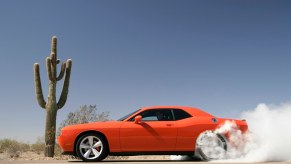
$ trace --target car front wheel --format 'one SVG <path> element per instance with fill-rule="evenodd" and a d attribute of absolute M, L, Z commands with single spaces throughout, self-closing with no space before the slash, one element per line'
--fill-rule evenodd
<path fill-rule="evenodd" d="M 107 157 L 108 153 L 108 145 L 105 138 L 102 135 L 94 133 L 89 133 L 82 135 L 78 140 L 76 146 L 76 152 L 79 158 L 80 158 L 84 161 L 90 162 L 99 161 L 100 161 Z"/>

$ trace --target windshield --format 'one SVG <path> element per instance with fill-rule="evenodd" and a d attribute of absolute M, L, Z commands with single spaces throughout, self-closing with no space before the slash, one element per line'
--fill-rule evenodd
<path fill-rule="evenodd" d="M 139 109 L 135 111 L 130 113 L 125 116 L 124 116 L 117 120 L 118 121 L 123 121 L 124 120 L 133 114 L 139 111 L 140 110 L 142 109 Z"/>

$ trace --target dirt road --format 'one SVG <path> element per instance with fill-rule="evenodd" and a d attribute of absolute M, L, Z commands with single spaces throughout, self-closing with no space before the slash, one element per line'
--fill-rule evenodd
<path fill-rule="evenodd" d="M 190 163 L 199 164 L 208 164 L 206 163 L 215 164 L 220 164 L 222 163 L 204 162 L 187 161 L 183 161 L 165 160 L 106 160 L 102 162 L 97 162 L 95 163 L 114 164 L 125 164 L 129 163 L 144 164 L 186 164 Z M 82 164 L 86 163 L 79 160 L 51 160 L 33 161 L 4 161 L 3 159 L 0 163 L 7 164 L 35 164 L 40 163 L 40 164 L 44 163 L 53 164 Z M 268 162 L 265 164 L 291 164 L 291 162 Z M 263 164 L 265 163 L 261 163 L 259 164 Z M 244 164 L 246 163 L 241 163 Z M 238 164 L 237 162 L 236 164 Z"/>
<path fill-rule="evenodd" d="M 100 162 L 91 162 L 94 163 L 115 164 L 125 164 L 129 163 L 142 164 L 191 164 L 189 163 L 198 164 L 221 164 L 225 162 L 199 162 L 195 161 L 177 160 L 169 160 L 172 159 L 178 159 L 176 158 L 172 158 L 169 156 L 130 156 L 126 158 L 118 158 L 120 157 L 114 158 L 106 158 L 104 161 Z M 8 158 L 0 158 L 0 164 L 45 164 L 43 163 L 52 164 L 90 164 L 92 163 L 81 162 L 83 161 L 77 159 L 61 160 L 52 159 L 48 158 L 44 158 L 41 156 L 36 156 L 35 153 L 25 153 L 27 154 L 22 154 L 23 157 L 15 160 L 12 160 Z M 291 160 L 290 162 L 264 162 L 267 164 L 291 164 Z M 234 162 L 227 162 L 230 163 L 234 163 Z M 237 164 L 239 162 L 235 162 Z M 241 164 L 245 164 L 247 163 L 243 163 Z M 259 164 L 263 164 L 265 163 L 261 163 Z"/>

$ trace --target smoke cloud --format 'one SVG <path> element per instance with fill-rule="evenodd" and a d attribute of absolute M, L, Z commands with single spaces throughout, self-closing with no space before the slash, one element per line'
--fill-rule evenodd
<path fill-rule="evenodd" d="M 228 132 L 230 135 L 228 149 L 227 154 L 226 152 L 224 160 L 220 160 L 223 162 L 264 162 L 287 161 L 291 161 L 291 104 L 283 104 L 278 106 L 272 105 L 260 104 L 253 110 L 247 111 L 242 113 L 241 118 L 246 119 L 249 127 L 249 132 L 244 134 L 243 135 L 234 122 L 227 122 L 220 128 L 215 131 L 219 133 Z"/>
<path fill-rule="evenodd" d="M 216 162 L 272 162 L 287 161 L 291 161 L 291 106 L 290 102 L 285 104 L 277 105 L 272 105 L 260 104 L 253 110 L 246 111 L 241 114 L 241 119 L 246 119 L 249 127 L 249 132 L 243 134 L 237 127 L 236 122 L 227 122 L 221 127 L 214 132 L 223 133 L 228 132 L 229 136 L 228 151 L 227 151 L 223 160 L 215 161 Z M 178 159 L 182 160 L 187 158 L 183 156 L 171 156 L 171 159 L 178 160 Z"/>
<path fill-rule="evenodd" d="M 228 158 L 236 159 L 241 161 L 250 162 L 258 162 L 281 161 L 291 161 L 291 104 L 287 103 L 278 106 L 274 105 L 259 104 L 254 110 L 243 112 L 241 116 L 242 118 L 246 119 L 248 124 L 250 133 L 245 135 L 241 136 L 234 134 L 233 137 L 242 137 L 246 142 L 245 144 L 240 146 L 235 150 L 233 150 L 234 156 L 229 155 Z"/>

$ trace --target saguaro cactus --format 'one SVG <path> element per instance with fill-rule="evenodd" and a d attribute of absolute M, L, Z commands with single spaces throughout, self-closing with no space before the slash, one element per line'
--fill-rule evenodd
<path fill-rule="evenodd" d="M 57 77 L 57 65 L 60 61 L 57 57 L 57 38 L 53 35 L 52 39 L 50 56 L 46 58 L 46 64 L 49 82 L 49 87 L 48 98 L 46 102 L 44 98 L 42 90 L 40 75 L 39 70 L 39 64 L 37 63 L 34 64 L 34 74 L 35 88 L 37 100 L 40 107 L 44 108 L 46 112 L 46 116 L 45 139 L 45 157 L 53 157 L 54 155 L 55 136 L 56 128 L 56 123 L 57 111 L 65 105 L 67 98 L 69 86 L 70 76 L 72 64 L 72 60 L 68 59 L 67 61 L 62 63 L 61 70 Z M 62 92 L 58 101 L 58 103 L 56 99 L 56 89 L 57 81 L 60 81 L 64 77 Z"/>

